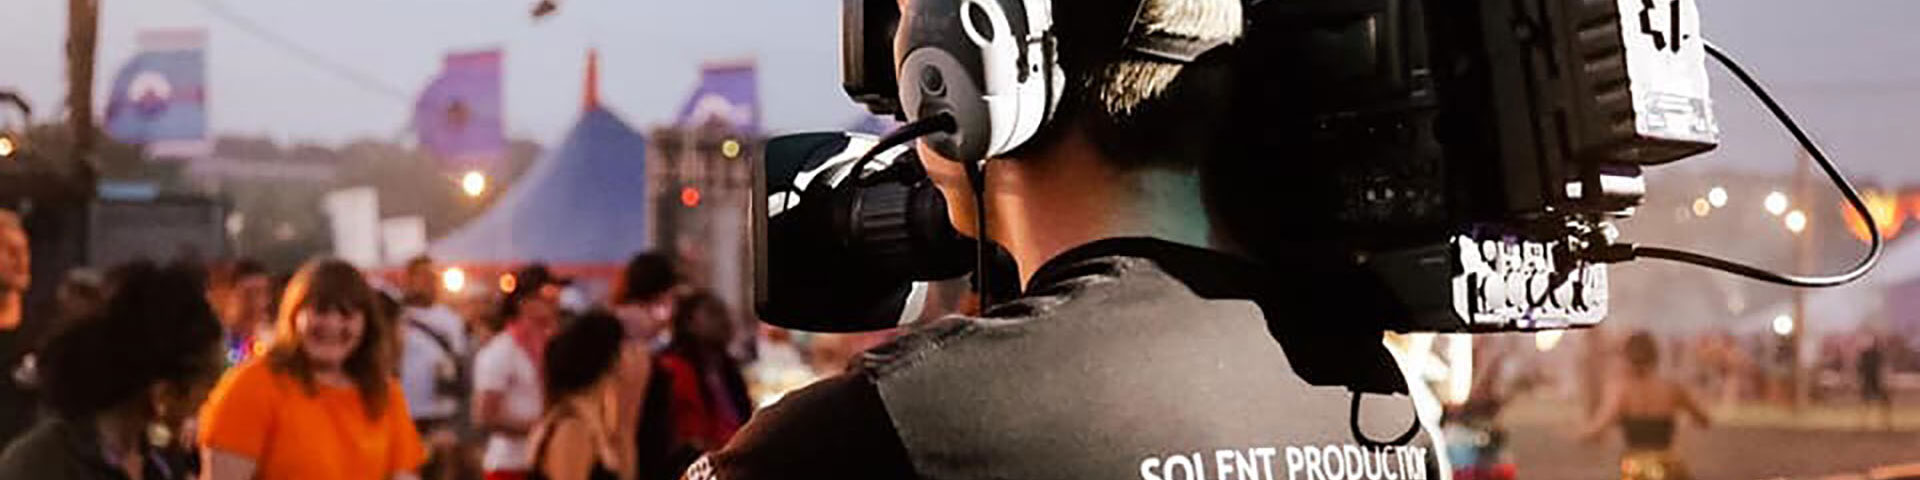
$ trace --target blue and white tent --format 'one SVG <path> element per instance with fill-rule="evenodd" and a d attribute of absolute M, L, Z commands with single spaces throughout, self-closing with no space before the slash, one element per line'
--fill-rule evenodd
<path fill-rule="evenodd" d="M 591 104 L 552 154 L 536 162 L 488 211 L 431 244 L 429 251 L 438 260 L 451 263 L 508 265 L 537 261 L 559 265 L 620 264 L 649 246 L 645 161 L 647 145 L 642 135 L 613 113 L 597 105 Z"/>

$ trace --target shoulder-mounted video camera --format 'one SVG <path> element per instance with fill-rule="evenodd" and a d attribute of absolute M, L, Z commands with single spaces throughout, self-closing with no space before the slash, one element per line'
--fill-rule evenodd
<path fill-rule="evenodd" d="M 1702 37 L 1695 0 L 1249 0 L 1244 4 L 1245 34 L 1231 45 L 1211 45 L 1175 37 L 1129 36 L 1127 52 L 1180 63 L 1205 56 L 1232 63 L 1235 79 L 1234 154 L 1207 163 L 1210 203 L 1256 257 L 1278 258 L 1306 249 L 1339 251 L 1378 275 L 1413 315 L 1390 322 L 1397 331 L 1484 332 L 1582 327 L 1599 323 L 1607 312 L 1607 264 L 1641 257 L 1682 261 L 1794 286 L 1831 286 L 1853 280 L 1870 268 L 1880 244 L 1848 274 L 1814 278 L 1776 274 L 1688 252 L 1619 243 L 1611 221 L 1630 216 L 1646 194 L 1643 169 L 1707 152 L 1719 143 L 1705 65 L 1710 55 L 1725 62 L 1812 153 L 1854 206 L 1866 214 L 1851 187 L 1763 90 Z M 1020 147 L 1053 115 L 1062 83 L 1054 53 L 1049 0 L 929 0 L 912 2 L 912 25 L 900 25 L 899 5 L 894 0 L 843 0 L 843 69 L 846 93 L 873 112 L 912 121 L 879 143 L 883 148 L 923 134 L 929 146 L 958 162 L 976 162 Z M 795 322 L 791 282 L 801 264 L 782 254 L 800 236 L 776 227 L 758 230 L 760 315 L 774 324 L 815 326 L 818 316 Z M 966 257 L 962 241 L 917 239 L 912 254 L 895 253 L 908 243 L 876 243 L 850 222 L 834 219 L 836 244 L 846 259 Z M 910 281 L 965 274 L 949 263 L 937 270 L 897 267 L 890 278 L 860 280 L 891 286 L 887 298 L 907 298 Z M 801 160 L 777 157 L 770 145 L 762 200 L 780 197 L 776 183 Z M 871 182 L 848 182 L 850 191 L 879 184 L 925 182 L 905 172 Z M 907 209 L 897 217 L 944 222 L 944 216 Z M 885 326 L 892 316 L 860 317 L 847 324 Z M 847 150 L 822 153 L 849 159 L 867 152 Z M 859 217 L 844 208 L 822 218 Z M 954 235 L 929 224 L 928 235 Z"/>

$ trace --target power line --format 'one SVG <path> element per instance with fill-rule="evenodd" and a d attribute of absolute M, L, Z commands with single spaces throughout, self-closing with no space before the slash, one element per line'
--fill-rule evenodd
<path fill-rule="evenodd" d="M 1901 80 L 1889 80 L 1846 82 L 1813 82 L 1798 84 L 1785 84 L 1775 89 L 1799 95 L 1899 95 L 1920 93 L 1920 79 L 1903 79 Z"/>
<path fill-rule="evenodd" d="M 342 63 L 334 61 L 319 53 L 261 26 L 256 22 L 234 11 L 226 5 L 216 0 L 194 0 L 215 16 L 259 39 L 278 47 L 304 63 L 332 74 L 370 92 L 405 101 L 412 101 L 412 95 L 405 90 L 391 86 L 369 75 L 360 72 Z"/>

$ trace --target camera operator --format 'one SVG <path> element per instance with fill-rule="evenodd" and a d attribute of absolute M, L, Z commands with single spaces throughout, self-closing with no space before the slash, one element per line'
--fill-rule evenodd
<path fill-rule="evenodd" d="M 1204 162 L 1234 154 L 1220 147 L 1232 99 L 1228 62 L 1216 54 L 1181 63 L 1117 47 L 1141 31 L 1215 43 L 1233 41 L 1242 31 L 1240 0 L 1053 0 L 1052 31 L 1066 86 L 1058 110 L 1033 141 L 986 163 L 984 213 L 974 206 L 972 175 L 922 141 L 917 155 L 945 197 L 953 226 L 976 237 L 976 215 L 986 215 L 987 235 L 1016 259 L 1024 296 L 988 308 L 980 317 L 952 317 L 915 324 L 904 335 L 867 353 L 849 371 L 793 393 L 755 416 L 727 445 L 688 468 L 686 478 L 915 478 L 1366 479 L 1441 478 L 1432 443 L 1420 430 L 1402 376 L 1382 342 L 1377 316 L 1390 314 L 1368 286 L 1309 258 L 1259 265 L 1230 253 L 1203 200 L 1201 173 Z M 917 21 L 913 0 L 902 0 L 901 38 Z"/>

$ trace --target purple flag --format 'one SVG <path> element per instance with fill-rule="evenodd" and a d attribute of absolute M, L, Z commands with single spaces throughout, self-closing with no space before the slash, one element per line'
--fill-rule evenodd
<path fill-rule="evenodd" d="M 142 32 L 138 38 L 142 50 L 116 73 L 106 111 L 106 130 L 111 137 L 122 142 L 147 145 L 190 143 L 205 144 L 207 131 L 205 54 L 206 32 L 195 30 L 170 30 L 164 31 Z"/>
<path fill-rule="evenodd" d="M 733 62 L 729 63 L 711 63 L 703 66 L 700 84 L 680 110 L 677 123 L 684 127 L 698 126 L 718 122 L 747 133 L 759 132 L 760 110 L 758 99 L 755 67 L 752 62 Z"/>
<path fill-rule="evenodd" d="M 413 124 L 420 145 L 448 166 L 463 169 L 490 169 L 503 158 L 506 144 L 502 116 L 501 69 L 502 53 L 498 50 L 448 53 L 441 73 L 428 85 L 416 102 Z"/>

